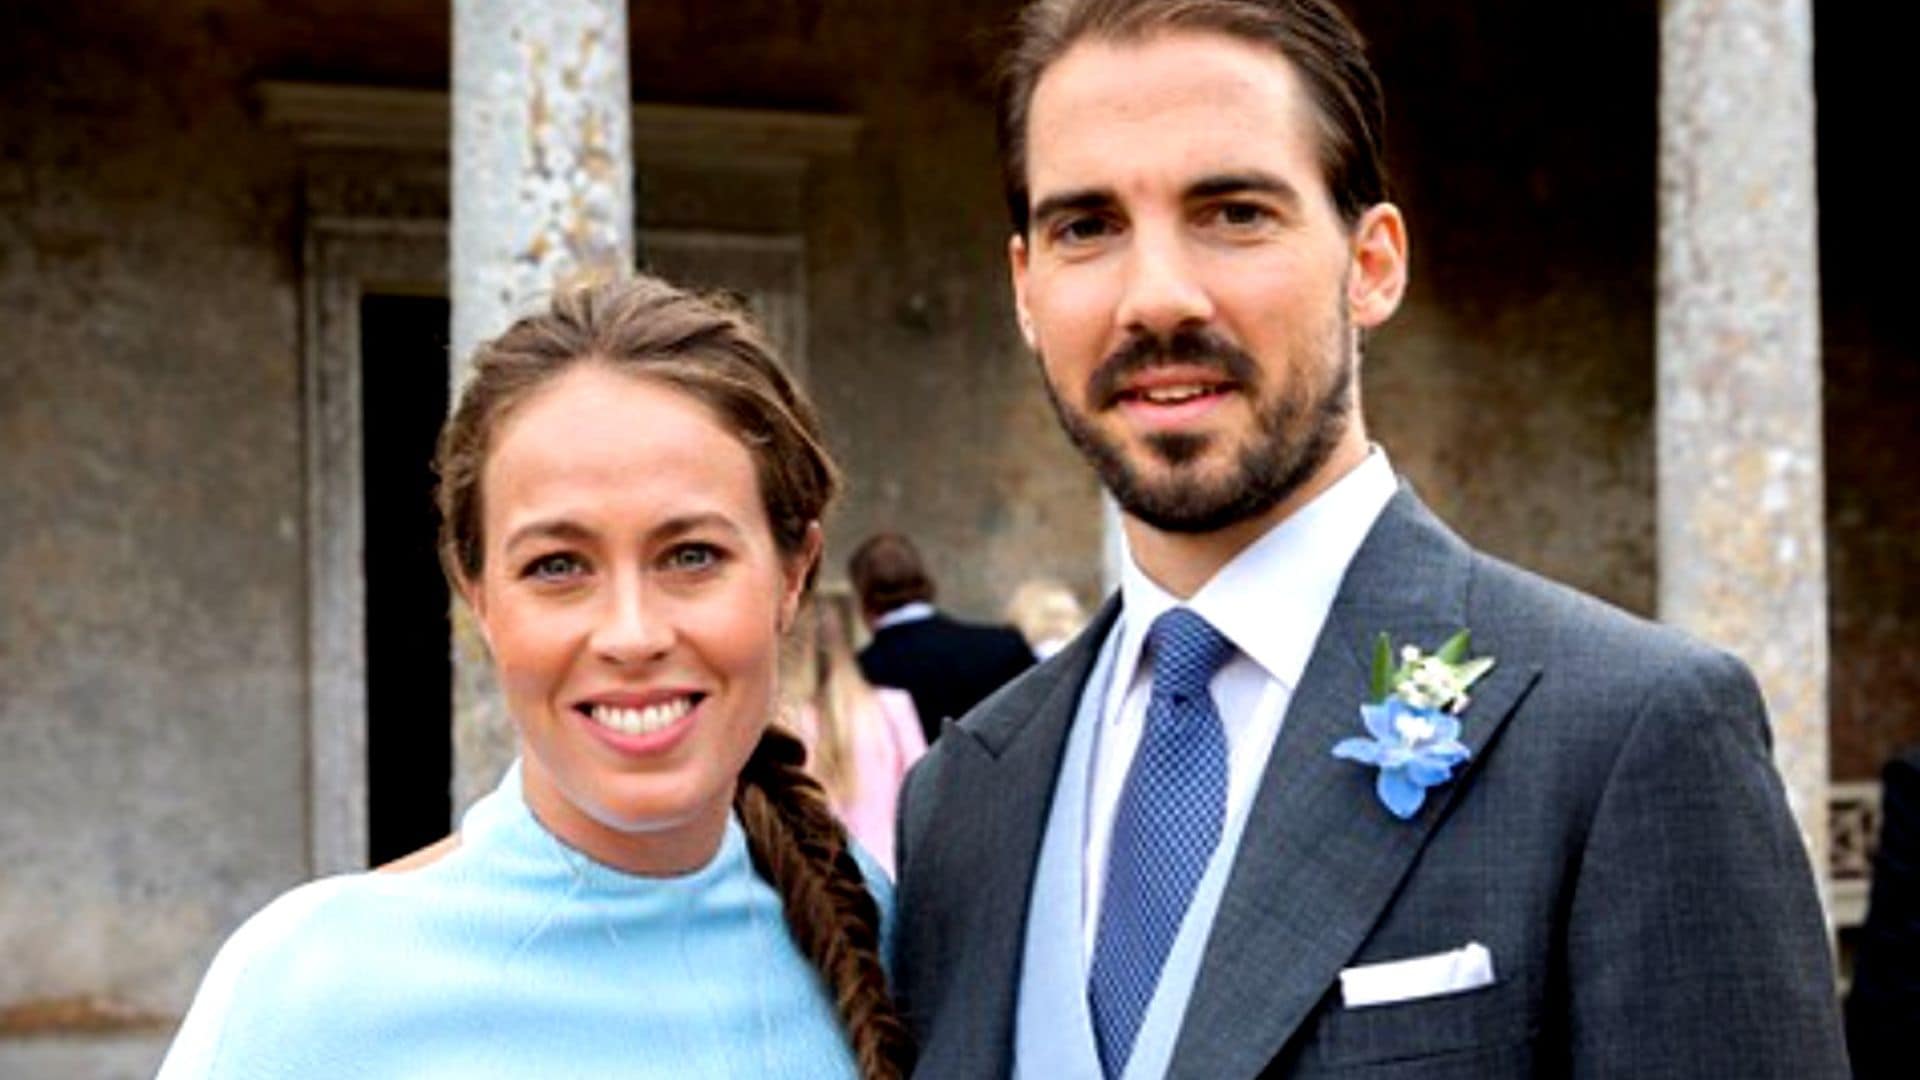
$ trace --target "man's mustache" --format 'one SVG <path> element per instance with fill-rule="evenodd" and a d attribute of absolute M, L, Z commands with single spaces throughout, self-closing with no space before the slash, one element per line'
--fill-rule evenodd
<path fill-rule="evenodd" d="M 1159 367 L 1179 366 L 1203 366 L 1213 369 L 1241 386 L 1250 387 L 1258 380 L 1258 366 L 1249 354 L 1212 330 L 1196 327 L 1176 330 L 1165 336 L 1136 331 L 1097 367 L 1088 380 L 1088 400 L 1096 408 L 1110 407 L 1119 397 L 1122 383 L 1131 376 Z"/>

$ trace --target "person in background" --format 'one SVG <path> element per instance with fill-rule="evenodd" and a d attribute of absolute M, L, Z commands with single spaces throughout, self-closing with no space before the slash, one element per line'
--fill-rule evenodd
<path fill-rule="evenodd" d="M 1884 768 L 1882 788 L 1882 825 L 1874 864 L 1868 913 L 1855 951 L 1852 983 L 1846 1006 L 1847 1038 L 1856 1080 L 1889 1080 L 1911 1077 L 1920 1069 L 1912 1038 L 1920 1019 L 1920 745 L 1896 755 Z"/>
<path fill-rule="evenodd" d="M 906 772 L 926 752 L 926 744 L 911 697 L 904 690 L 870 685 L 860 672 L 854 655 L 857 611 L 849 591 L 824 588 L 802 612 L 797 662 L 788 666 L 785 693 L 794 730 L 809 747 L 809 769 L 826 790 L 830 805 L 852 834 L 890 875 L 893 867 L 895 812 L 899 789 Z"/>
<path fill-rule="evenodd" d="M 1034 578 L 1023 582 L 1013 593 L 1006 610 L 1007 617 L 1029 643 L 1037 660 L 1043 661 L 1053 656 L 1085 626 L 1086 614 L 1076 597 L 1062 582 L 1049 578 Z"/>
<path fill-rule="evenodd" d="M 792 736 L 773 726 L 781 645 L 812 582 L 822 542 L 819 523 L 839 483 L 810 406 L 775 361 L 765 337 L 739 311 L 648 278 L 569 289 L 480 349 L 437 450 L 442 565 L 488 647 L 520 751 L 499 787 L 467 810 L 455 836 L 389 870 L 321 879 L 285 894 L 239 928 L 216 957 L 162 1067 L 161 1078 L 691 1076 L 902 1078 L 913 1052 L 887 993 L 883 940 L 890 894 L 884 875 L 848 843 Z"/>
<path fill-rule="evenodd" d="M 884 531 L 865 540 L 850 556 L 848 572 L 873 638 L 857 659 L 862 672 L 872 684 L 902 688 L 911 695 L 929 745 L 937 738 L 944 720 L 957 720 L 993 692 L 1032 666 L 1034 655 L 1019 632 L 1008 626 L 974 624 L 947 616 L 934 607 L 935 586 L 916 548 L 905 535 Z"/>

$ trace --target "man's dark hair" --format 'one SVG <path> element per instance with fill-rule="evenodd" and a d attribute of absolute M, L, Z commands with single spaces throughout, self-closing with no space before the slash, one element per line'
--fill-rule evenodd
<path fill-rule="evenodd" d="M 1021 12 L 999 70 L 998 131 L 1004 191 L 1015 232 L 1024 236 L 1029 229 L 1026 128 L 1033 93 L 1044 72 L 1080 40 L 1135 41 L 1169 30 L 1208 31 L 1271 48 L 1292 63 L 1308 94 L 1320 127 L 1319 157 L 1324 181 L 1341 218 L 1351 226 L 1367 208 L 1388 199 L 1383 149 L 1384 96 L 1357 29 L 1330 0 L 1036 0 Z"/>
<path fill-rule="evenodd" d="M 865 613 L 870 617 L 877 617 L 908 603 L 933 600 L 935 588 L 915 547 L 907 537 L 898 533 L 882 532 L 870 537 L 859 545 L 849 558 L 849 576 Z"/>

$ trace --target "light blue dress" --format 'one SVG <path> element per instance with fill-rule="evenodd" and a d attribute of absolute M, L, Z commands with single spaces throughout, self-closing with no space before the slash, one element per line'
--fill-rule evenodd
<path fill-rule="evenodd" d="M 217 956 L 160 1071 L 161 1080 L 207 1077 L 661 1077 L 854 1077 L 855 1061 L 823 983 L 789 937 L 777 894 L 752 868 L 743 829 L 730 817 L 720 849 L 707 866 L 678 878 L 646 878 L 617 871 L 566 847 L 541 826 L 524 803 L 517 766 L 462 818 L 460 847 L 426 868 L 398 874 L 359 874 L 319 880 L 284 894 L 237 930 Z M 891 889 L 869 859 L 862 866 L 891 932 Z"/>

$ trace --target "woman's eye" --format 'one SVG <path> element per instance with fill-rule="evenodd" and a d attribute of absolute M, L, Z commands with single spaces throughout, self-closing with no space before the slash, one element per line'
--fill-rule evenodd
<path fill-rule="evenodd" d="M 689 543 L 676 546 L 668 552 L 665 561 L 668 568 L 678 571 L 698 571 L 708 569 L 719 564 L 722 559 L 722 551 L 713 545 L 702 543 Z"/>
<path fill-rule="evenodd" d="M 571 554 L 557 553 L 539 557 L 528 563 L 523 570 L 523 577 L 544 581 L 556 581 L 569 579 L 576 576 L 584 570 L 584 565 L 581 560 Z"/>

